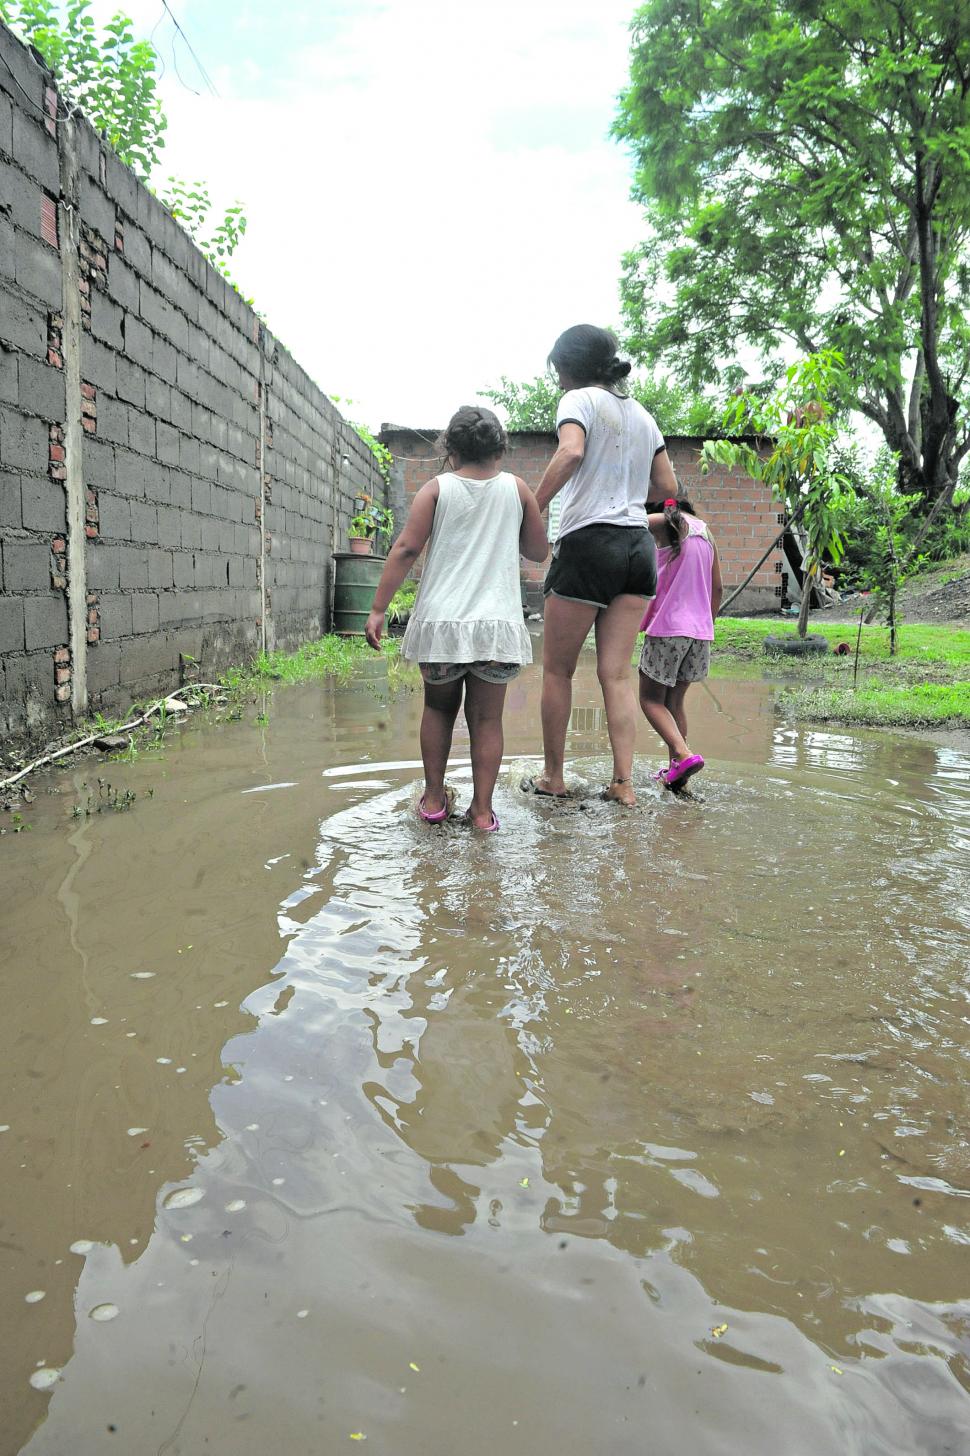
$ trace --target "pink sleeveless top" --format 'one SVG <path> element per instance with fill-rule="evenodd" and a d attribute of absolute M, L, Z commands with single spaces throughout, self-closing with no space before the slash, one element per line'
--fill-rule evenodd
<path fill-rule="evenodd" d="M 658 578 L 656 596 L 648 609 L 640 627 L 653 637 L 683 636 L 703 641 L 714 641 L 713 619 L 711 606 L 713 547 L 706 524 L 695 517 L 685 516 L 689 533 L 681 543 L 680 551 L 674 556 L 670 547 L 657 548 Z"/>

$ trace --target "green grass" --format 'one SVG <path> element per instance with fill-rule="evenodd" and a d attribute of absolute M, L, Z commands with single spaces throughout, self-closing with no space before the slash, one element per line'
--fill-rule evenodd
<path fill-rule="evenodd" d="M 809 721 L 881 726 L 970 726 L 970 631 L 944 626 L 903 623 L 900 629 L 897 655 L 890 657 L 888 628 L 881 625 L 863 626 L 859 656 L 858 686 L 854 686 L 857 623 L 810 623 L 810 634 L 824 636 L 831 646 L 844 642 L 851 648 L 848 655 L 823 654 L 802 658 L 764 652 L 766 635 L 798 635 L 793 621 L 723 618 L 716 622 L 712 674 L 736 677 L 760 663 L 761 675 L 789 681 L 779 699 L 779 706 L 794 718 Z"/>
<path fill-rule="evenodd" d="M 253 690 L 266 687 L 276 682 L 299 683 L 322 677 L 333 677 L 345 681 L 362 661 L 373 661 L 377 656 L 362 637 L 345 637 L 327 635 L 292 652 L 261 653 L 247 666 L 231 668 L 221 677 L 220 682 L 232 696 L 241 695 Z M 398 651 L 397 642 L 385 637 L 381 657 L 396 658 Z"/>
<path fill-rule="evenodd" d="M 837 722 L 852 725 L 923 727 L 931 726 L 970 727 L 970 682 L 959 682 L 952 684 L 931 683 L 902 686 L 867 686 L 859 689 L 812 686 L 786 689 L 780 698 L 780 706 L 797 718 L 818 722 Z"/>
<path fill-rule="evenodd" d="M 898 633 L 899 643 L 896 659 L 890 658 L 888 628 L 881 625 L 863 626 L 860 661 L 893 663 L 914 662 L 945 664 L 958 669 L 970 665 L 970 630 L 941 626 L 903 623 Z M 764 650 L 764 637 L 771 635 L 797 635 L 794 622 L 771 619 L 739 619 L 727 617 L 718 619 L 715 625 L 715 650 L 720 653 L 747 657 L 756 656 L 768 661 Z M 809 634 L 825 636 L 831 645 L 847 641 L 854 655 L 859 623 L 815 623 L 810 623 Z M 795 666 L 795 660 L 785 658 L 786 666 Z"/>

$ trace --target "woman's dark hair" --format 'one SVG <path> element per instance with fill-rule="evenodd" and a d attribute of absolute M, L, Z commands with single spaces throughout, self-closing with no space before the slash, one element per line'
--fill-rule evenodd
<path fill-rule="evenodd" d="M 696 516 L 696 512 L 688 498 L 682 497 L 675 500 L 671 497 L 661 501 L 648 501 L 646 507 L 647 513 L 663 514 L 672 539 L 670 550 L 674 558 L 679 554 L 682 543 L 689 531 L 684 515 Z"/>
<path fill-rule="evenodd" d="M 581 387 L 588 384 L 615 386 L 631 372 L 632 364 L 617 357 L 617 340 L 609 330 L 586 324 L 580 324 L 569 328 L 560 335 L 549 354 L 547 363 Z"/>
<path fill-rule="evenodd" d="M 449 463 L 479 463 L 504 453 L 508 447 L 507 435 L 496 415 L 488 409 L 475 406 L 463 406 L 454 414 L 439 441 L 439 445 Z"/>

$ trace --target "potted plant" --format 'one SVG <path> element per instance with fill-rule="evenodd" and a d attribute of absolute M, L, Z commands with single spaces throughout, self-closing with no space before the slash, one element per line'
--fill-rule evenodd
<path fill-rule="evenodd" d="M 355 502 L 355 513 L 349 524 L 349 545 L 352 553 L 362 555 L 373 555 L 374 538 L 380 533 L 388 539 L 393 528 L 394 518 L 391 510 L 374 502 L 373 497 L 362 493 Z"/>

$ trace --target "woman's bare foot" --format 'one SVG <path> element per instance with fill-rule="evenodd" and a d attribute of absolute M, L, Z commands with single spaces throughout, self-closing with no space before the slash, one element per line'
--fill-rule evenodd
<path fill-rule="evenodd" d="M 521 786 L 522 790 L 543 797 L 568 798 L 569 794 L 562 775 L 556 776 L 549 775 L 543 772 L 523 779 Z"/>
<path fill-rule="evenodd" d="M 626 807 L 634 807 L 637 802 L 631 779 L 615 779 L 604 789 L 602 797 L 606 800 L 619 803 Z"/>

